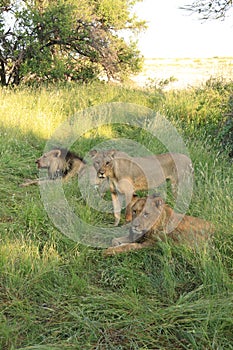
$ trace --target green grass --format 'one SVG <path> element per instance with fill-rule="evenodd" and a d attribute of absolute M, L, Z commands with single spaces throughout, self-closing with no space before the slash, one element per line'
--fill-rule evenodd
<path fill-rule="evenodd" d="M 220 125 L 228 108 L 228 100 L 233 87 L 229 85 L 213 85 L 187 91 L 173 92 L 138 90 L 110 85 L 100 84 L 80 87 L 73 85 L 35 89 L 23 88 L 19 90 L 1 90 L 0 139 L 1 166 L 0 171 L 0 187 L 1 195 L 0 220 L 0 348 L 4 350 L 34 349 L 38 350 L 89 349 L 111 350 L 132 349 L 184 349 L 207 350 L 233 349 L 232 335 L 233 331 L 233 237 L 232 214 L 233 210 L 232 195 L 233 186 L 232 167 L 227 150 L 223 149 L 219 140 L 215 140 Z M 195 184 L 193 196 L 188 213 L 211 221 L 217 226 L 213 244 L 205 250 L 190 251 L 185 247 L 177 247 L 164 243 L 154 248 L 107 258 L 102 258 L 102 249 L 89 247 L 73 241 L 61 233 L 51 222 L 42 203 L 39 188 L 35 186 L 23 188 L 18 186 L 27 178 L 34 178 L 38 176 L 34 161 L 42 153 L 46 143 L 60 123 L 82 109 L 104 103 L 117 101 L 130 102 L 149 107 L 161 112 L 177 127 L 189 150 L 195 169 Z M 118 137 L 130 138 L 143 144 L 155 153 L 163 151 L 163 147 L 147 133 L 121 124 L 94 130 L 80 138 L 71 148 L 82 155 L 99 142 Z M 76 181 L 74 180 L 64 186 L 65 195 L 72 209 L 92 225 L 98 224 L 111 229 L 113 222 L 112 214 L 101 213 L 89 207 L 81 197 Z"/>

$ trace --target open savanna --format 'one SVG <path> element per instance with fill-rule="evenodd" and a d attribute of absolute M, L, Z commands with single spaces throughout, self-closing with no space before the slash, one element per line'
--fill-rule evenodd
<path fill-rule="evenodd" d="M 228 81 L 232 81 L 233 77 L 233 57 L 212 57 L 208 58 L 145 58 L 143 69 L 141 73 L 132 79 L 140 86 L 145 86 L 152 83 L 158 84 L 165 81 L 170 82 L 165 89 L 182 89 L 194 86 L 199 86 L 211 78 L 227 79 Z"/>
<path fill-rule="evenodd" d="M 101 83 L 82 85 L 51 86 L 35 88 L 0 89 L 0 191 L 1 195 L 0 224 L 0 350 L 98 349 L 114 350 L 133 349 L 163 350 L 176 349 L 214 350 L 233 349 L 233 237 L 232 214 L 233 171 L 228 146 L 228 124 L 225 124 L 226 114 L 232 113 L 231 97 L 233 84 L 219 81 L 211 81 L 202 87 L 176 91 L 164 91 L 160 88 L 136 89 Z M 209 247 L 192 251 L 184 246 L 176 247 L 169 243 L 160 243 L 157 247 L 112 257 L 103 258 L 101 248 L 89 247 L 71 240 L 54 226 L 43 205 L 38 186 L 18 187 L 25 179 L 38 177 L 35 161 L 42 153 L 46 144 L 58 126 L 81 110 L 106 103 L 119 101 L 132 103 L 148 107 L 161 113 L 177 128 L 189 151 L 195 171 L 195 185 L 188 213 L 212 221 L 216 228 L 213 241 Z M 136 141 L 157 154 L 162 151 L 155 139 L 144 130 L 139 130 L 124 124 L 104 126 L 90 131 L 74 143 L 72 150 L 83 156 L 94 146 L 109 139 L 122 137 Z M 73 211 L 89 224 L 112 227 L 114 215 L 99 212 L 89 207 L 82 198 L 76 178 L 64 185 L 64 193 Z"/>

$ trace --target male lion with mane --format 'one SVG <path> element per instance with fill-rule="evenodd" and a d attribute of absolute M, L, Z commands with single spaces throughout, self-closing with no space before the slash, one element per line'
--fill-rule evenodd
<path fill-rule="evenodd" d="M 82 158 L 77 155 L 76 154 L 65 149 L 61 149 L 57 148 L 59 149 L 54 149 L 44 154 L 39 158 L 35 162 L 39 169 L 48 169 L 48 177 L 53 180 L 57 178 L 62 177 L 65 182 L 70 178 L 78 174 L 79 171 L 84 167 L 85 163 Z"/>
<path fill-rule="evenodd" d="M 121 195 L 125 195 L 126 209 L 126 221 L 132 221 L 131 206 L 131 202 L 135 191 L 153 189 L 161 185 L 167 180 L 171 181 L 173 195 L 176 199 L 178 186 L 182 187 L 182 182 L 185 177 L 188 178 L 193 175 L 193 170 L 191 161 L 189 157 L 183 154 L 175 153 L 167 153 L 144 157 L 131 157 L 126 153 L 115 150 L 102 151 L 92 150 L 90 154 L 93 160 L 93 164 L 99 178 L 107 178 L 109 182 L 113 205 L 115 220 L 115 226 L 119 225 L 121 209 Z"/>
<path fill-rule="evenodd" d="M 37 184 L 44 181 L 53 180 L 60 178 L 65 182 L 79 173 L 86 165 L 83 159 L 76 154 L 65 149 L 61 148 L 55 148 L 50 151 L 45 153 L 39 158 L 35 162 L 37 165 L 38 169 L 47 169 L 48 174 L 48 178 L 43 180 L 40 179 L 30 180 L 27 181 L 21 185 L 23 187 L 28 186 L 33 184 Z"/>
<path fill-rule="evenodd" d="M 165 204 L 162 198 L 156 195 L 152 195 L 145 198 L 138 198 L 132 207 L 132 213 L 134 218 L 131 224 L 129 235 L 122 237 L 112 239 L 112 247 L 110 247 L 104 251 L 104 255 L 112 255 L 153 246 L 160 241 L 165 241 L 170 240 L 175 244 L 184 244 L 192 248 L 201 245 L 209 240 L 214 231 L 214 227 L 212 223 L 199 218 L 175 213 L 172 208 Z"/>
<path fill-rule="evenodd" d="M 42 179 L 28 180 L 24 183 L 19 186 L 24 187 L 32 185 L 44 183 L 61 178 L 63 182 L 66 182 L 72 178 L 78 175 L 84 180 L 88 180 L 85 184 L 89 183 L 99 189 L 100 194 L 103 195 L 107 190 L 109 188 L 107 179 L 104 179 L 104 181 L 96 176 L 96 172 L 93 166 L 87 165 L 85 161 L 81 157 L 74 153 L 66 149 L 60 148 L 56 148 L 45 153 L 39 158 L 35 162 L 37 165 L 38 169 L 47 169 L 48 177 Z"/>

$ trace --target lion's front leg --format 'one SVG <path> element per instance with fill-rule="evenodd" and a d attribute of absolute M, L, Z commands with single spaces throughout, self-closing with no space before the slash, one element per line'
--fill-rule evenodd
<path fill-rule="evenodd" d="M 150 241 L 146 241 L 142 243 L 133 243 L 123 244 L 118 246 L 110 247 L 104 250 L 103 255 L 106 256 L 112 256 L 117 254 L 124 253 L 135 250 L 139 250 L 144 248 L 152 246 L 154 244 Z"/>
<path fill-rule="evenodd" d="M 118 193 L 114 191 L 115 192 L 111 192 L 111 194 L 113 206 L 115 221 L 114 226 L 118 226 L 120 221 L 121 209 L 121 204 L 120 199 Z"/>
<path fill-rule="evenodd" d="M 35 179 L 33 180 L 27 179 L 25 182 L 19 185 L 21 187 L 26 187 L 32 185 L 38 185 L 40 181 L 40 179 Z"/>
<path fill-rule="evenodd" d="M 131 206 L 130 208 L 129 204 L 126 208 L 126 222 L 131 222 L 132 220 Z"/>
<path fill-rule="evenodd" d="M 132 221 L 132 210 L 131 212 L 132 201 L 134 194 L 134 187 L 131 180 L 128 178 L 124 178 L 120 180 L 117 187 L 118 191 L 125 196 L 126 210 L 126 221 L 128 222 Z"/>
<path fill-rule="evenodd" d="M 125 189 L 125 196 L 126 210 L 125 214 L 126 222 L 131 222 L 132 220 L 132 211 L 131 206 L 132 208 L 132 202 L 134 194 L 133 185 L 132 187 L 131 183 L 127 182 L 127 189 Z"/>
<path fill-rule="evenodd" d="M 27 181 L 19 185 L 21 187 L 26 187 L 32 185 L 37 185 L 53 183 L 56 180 L 54 180 L 47 178 L 42 178 L 44 179 L 40 179 L 30 180 L 31 179 L 25 180 Z"/>
<path fill-rule="evenodd" d="M 112 241 L 112 245 L 113 247 L 129 243 L 131 242 L 130 239 L 129 234 L 128 236 L 124 236 L 116 238 L 113 238 Z"/>
<path fill-rule="evenodd" d="M 103 253 L 104 256 L 110 256 L 115 255 L 121 253 L 128 252 L 134 250 L 136 250 L 142 248 L 140 244 L 136 243 L 131 243 L 127 244 L 123 244 L 118 246 L 112 247 L 107 248 Z"/>

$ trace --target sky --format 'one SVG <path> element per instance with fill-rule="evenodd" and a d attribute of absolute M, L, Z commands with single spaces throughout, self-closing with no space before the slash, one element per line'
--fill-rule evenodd
<path fill-rule="evenodd" d="M 162 58 L 197 57 L 199 58 L 220 56 L 229 56 L 233 57 L 233 10 L 224 21 L 217 20 L 205 21 L 198 19 L 196 15 L 190 15 L 189 12 L 180 9 L 178 7 L 193 3 L 191 0 L 144 0 L 135 5 L 135 12 L 140 19 L 145 19 L 148 23 L 148 29 L 143 33 L 138 36 L 139 43 L 138 46 L 142 54 L 147 58 Z"/>

